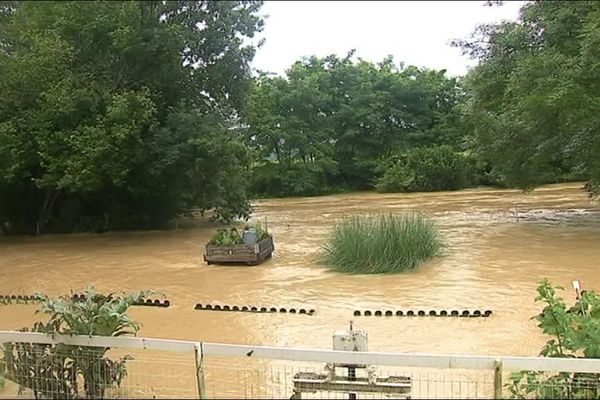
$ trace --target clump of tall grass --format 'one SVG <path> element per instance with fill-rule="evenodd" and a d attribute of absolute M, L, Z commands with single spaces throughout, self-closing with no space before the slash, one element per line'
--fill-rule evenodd
<path fill-rule="evenodd" d="M 321 262 L 341 272 L 361 274 L 394 273 L 415 269 L 424 261 L 440 254 L 444 246 L 444 241 L 437 227 L 432 220 L 425 216 L 420 214 L 407 213 L 398 215 L 362 216 L 356 216 L 345 218 L 334 227 L 326 243 L 321 250 Z"/>

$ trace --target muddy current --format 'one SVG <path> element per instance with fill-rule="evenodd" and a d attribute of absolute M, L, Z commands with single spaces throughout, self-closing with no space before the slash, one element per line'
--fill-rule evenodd
<path fill-rule="evenodd" d="M 275 251 L 271 259 L 257 267 L 205 265 L 202 248 L 217 228 L 213 224 L 166 231 L 57 235 L 34 237 L 0 237 L 0 294 L 62 294 L 80 291 L 92 284 L 99 290 L 115 292 L 151 289 L 162 292 L 172 305 L 168 308 L 134 307 L 130 314 L 143 325 L 139 336 L 235 343 L 330 348 L 332 331 L 345 328 L 352 318 L 357 328 L 368 331 L 369 350 L 461 354 L 536 355 L 545 340 L 531 319 L 543 306 L 534 302 L 538 281 L 545 277 L 566 288 L 564 298 L 574 300 L 570 282 L 578 278 L 586 289 L 600 289 L 600 205 L 590 200 L 580 184 L 547 185 L 530 193 L 498 189 L 477 189 L 449 192 L 401 194 L 356 193 L 308 198 L 261 200 L 254 203 L 253 220 L 267 221 L 275 242 Z M 443 255 L 424 264 L 417 271 L 393 275 L 345 275 L 330 271 L 316 262 L 316 255 L 333 223 L 344 215 L 400 212 L 418 211 L 428 214 L 437 222 L 447 239 L 448 246 Z M 490 318 L 378 317 L 353 317 L 353 311 L 358 310 L 477 309 L 494 311 Z M 196 311 L 193 306 L 198 302 L 316 309 L 315 315 L 266 314 Z M 0 330 L 16 329 L 31 325 L 37 318 L 32 305 L 0 306 Z"/>

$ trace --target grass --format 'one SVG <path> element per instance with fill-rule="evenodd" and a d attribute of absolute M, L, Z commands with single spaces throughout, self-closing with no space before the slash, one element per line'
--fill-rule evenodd
<path fill-rule="evenodd" d="M 395 273 L 415 269 L 426 260 L 439 255 L 444 247 L 444 240 L 437 227 L 432 220 L 423 215 L 410 213 L 409 214 L 370 216 L 355 216 L 343 219 L 340 223 L 335 225 L 326 243 L 321 250 L 321 262 L 341 272 L 361 274 Z"/>

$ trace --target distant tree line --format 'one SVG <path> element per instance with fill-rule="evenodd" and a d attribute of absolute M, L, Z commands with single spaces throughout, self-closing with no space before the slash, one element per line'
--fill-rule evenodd
<path fill-rule="evenodd" d="M 420 182 L 411 153 L 425 146 L 430 150 L 418 154 L 434 158 L 429 161 L 436 163 L 441 162 L 453 170 L 451 175 L 464 175 L 468 156 L 465 145 L 466 131 L 461 125 L 461 117 L 458 109 L 463 102 L 464 94 L 456 79 L 448 78 L 443 71 L 397 66 L 390 56 L 377 65 L 363 60 L 353 61 L 351 53 L 343 58 L 332 56 L 322 58 L 312 57 L 297 62 L 289 68 L 285 77 L 263 75 L 258 78 L 255 88 L 248 97 L 246 140 L 254 156 L 252 188 L 257 195 L 311 195 L 340 190 L 362 190 L 376 187 L 383 190 L 440 190 L 463 187 L 465 183 L 439 181 L 431 185 Z M 393 176 L 400 180 L 392 183 Z"/>
<path fill-rule="evenodd" d="M 253 39 L 263 26 L 259 1 L 4 2 L 0 2 L 0 230 L 6 233 L 33 233 L 162 227 L 170 218 L 194 210 L 213 212 L 215 217 L 227 220 L 250 215 L 249 198 L 264 196 L 306 196 L 350 190 L 375 190 L 387 192 L 454 190 L 475 185 L 502 185 L 528 190 L 544 183 L 584 179 L 590 192 L 600 192 L 600 1 L 538 1 L 526 3 L 518 21 L 478 27 L 472 37 L 454 43 L 480 63 L 463 78 L 450 78 L 445 72 L 403 65 L 389 57 L 376 64 L 355 57 L 352 51 L 347 56 L 307 57 L 292 64 L 283 77 L 263 72 L 253 78 L 249 64 L 259 43 Z"/>
<path fill-rule="evenodd" d="M 466 53 L 479 60 L 479 64 L 463 79 L 448 78 L 444 72 L 396 65 L 390 57 L 378 64 L 332 56 L 323 58 L 311 57 L 297 62 L 288 69 L 285 77 L 262 75 L 249 96 L 247 140 L 254 156 L 252 189 L 255 195 L 280 196 L 317 194 L 340 190 L 420 191 L 449 190 L 482 184 L 508 186 L 529 190 L 541 184 L 575 180 L 588 180 L 587 188 L 593 193 L 600 191 L 600 16 L 600 1 L 534 1 L 524 5 L 518 21 L 478 27 L 471 38 L 453 42 Z"/>

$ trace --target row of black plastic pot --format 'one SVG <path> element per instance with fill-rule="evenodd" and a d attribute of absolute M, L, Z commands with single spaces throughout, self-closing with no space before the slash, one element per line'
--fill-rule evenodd
<path fill-rule="evenodd" d="M 384 316 L 389 317 L 393 316 L 406 317 L 488 317 L 492 315 L 492 310 L 455 310 L 399 310 L 395 311 L 389 310 L 354 310 L 353 316 Z M 193 309 L 197 310 L 235 312 L 266 313 L 283 313 L 307 315 L 311 316 L 315 314 L 315 309 L 287 307 L 276 307 L 236 305 L 207 304 L 197 303 Z M 144 299 L 134 304 L 138 306 L 169 307 L 171 302 L 167 300 L 162 301 L 158 299 Z M 0 300 L 4 299 L 14 301 L 34 301 L 38 299 L 37 295 L 0 295 Z M 86 299 L 85 294 L 75 294 L 71 297 L 75 300 L 82 301 Z"/>
<path fill-rule="evenodd" d="M 168 307 L 170 306 L 170 302 L 171 301 L 167 300 L 162 301 L 158 299 L 142 299 L 141 301 L 134 303 L 134 305 L 139 306 L 145 306 L 164 307 Z M 85 294 L 75 294 L 72 296 L 73 300 L 83 301 L 87 298 Z"/>
<path fill-rule="evenodd" d="M 0 295 L 0 300 L 9 300 L 32 301 L 37 300 L 38 296 L 36 295 Z"/>
<path fill-rule="evenodd" d="M 374 311 L 368 310 L 360 311 L 362 310 L 355 310 L 353 316 L 395 316 L 408 317 L 419 316 L 426 317 L 424 316 L 437 317 L 488 317 L 492 315 L 492 310 L 486 310 L 483 311 L 479 310 L 461 310 L 463 311 L 455 310 L 431 310 L 427 311 L 423 310 L 405 310 L 407 311 L 400 310 L 394 311 L 388 310 L 384 311 L 378 310 Z"/>
<path fill-rule="evenodd" d="M 38 300 L 38 295 L 0 295 L 0 300 L 21 301 L 34 301 Z M 166 300 L 162 301 L 158 299 L 144 299 L 134 305 L 143 306 L 168 307 L 170 306 L 170 301 Z M 82 301 L 87 297 L 83 294 L 74 294 L 72 297 L 73 300 Z"/>
<path fill-rule="evenodd" d="M 230 311 L 260 313 L 284 313 L 297 314 L 314 315 L 315 311 L 314 309 L 297 308 L 275 307 L 244 306 L 236 305 L 203 304 L 197 303 L 194 308 L 196 310 L 221 311 Z"/>

